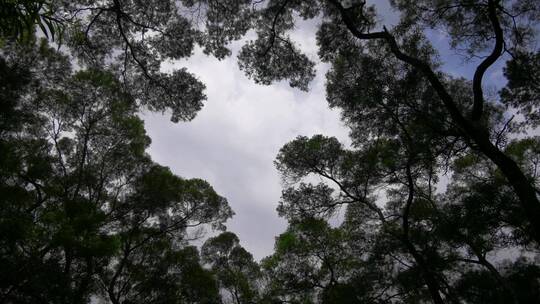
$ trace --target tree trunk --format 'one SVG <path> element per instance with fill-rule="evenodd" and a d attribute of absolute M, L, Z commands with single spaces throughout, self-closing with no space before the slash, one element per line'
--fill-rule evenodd
<path fill-rule="evenodd" d="M 530 233 L 535 241 L 540 245 L 540 203 L 536 194 L 536 190 L 519 167 L 517 163 L 495 146 L 489 139 L 487 132 L 480 132 L 476 131 L 471 134 L 471 137 L 478 146 L 479 150 L 489 158 L 501 171 L 507 179 L 509 183 L 518 197 L 522 208 L 530 224 Z"/>
<path fill-rule="evenodd" d="M 407 248 L 409 252 L 413 257 L 415 261 L 421 269 L 423 276 L 423 278 L 427 286 L 434 303 L 437 304 L 445 304 L 445 303 L 441 296 L 439 291 L 440 287 L 434 275 L 430 270 L 429 267 L 421 255 L 414 246 L 408 239 L 404 237 L 403 242 Z"/>
<path fill-rule="evenodd" d="M 423 278 L 427 286 L 433 300 L 434 304 L 443 304 L 445 303 L 442 298 L 440 292 L 440 286 L 434 274 L 427 263 L 410 240 L 409 235 L 409 226 L 410 228 L 409 218 L 410 210 L 414 201 L 414 182 L 411 171 L 411 164 L 412 160 L 410 155 L 406 167 L 406 173 L 409 193 L 403 213 L 402 226 L 403 232 L 402 241 L 405 246 L 420 268 L 422 273 Z"/>

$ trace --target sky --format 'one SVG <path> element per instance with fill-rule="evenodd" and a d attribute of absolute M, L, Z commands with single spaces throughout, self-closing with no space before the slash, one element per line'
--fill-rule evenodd
<path fill-rule="evenodd" d="M 207 86 L 206 93 L 208 98 L 203 108 L 193 121 L 175 124 L 170 122 L 168 114 L 144 113 L 147 131 L 152 140 L 149 152 L 153 159 L 163 165 L 169 166 L 174 173 L 185 178 L 201 178 L 207 180 L 219 194 L 225 197 L 236 214 L 227 224 L 227 228 L 238 235 L 242 245 L 258 260 L 272 253 L 275 237 L 286 230 L 286 222 L 277 216 L 276 208 L 281 195 L 282 182 L 273 162 L 280 148 L 285 144 L 300 135 L 310 136 L 318 133 L 336 137 L 345 144 L 349 142 L 347 129 L 340 120 L 338 111 L 329 109 L 325 98 L 324 71 L 328 68 L 320 63 L 317 67 L 318 73 L 307 93 L 291 88 L 284 81 L 270 86 L 257 85 L 239 70 L 235 55 L 221 61 L 203 54 L 198 49 L 193 56 L 177 66 L 185 66 Z M 315 27 L 306 24 L 305 30 L 300 29 L 295 35 L 302 43 L 302 47 L 312 59 L 316 59 L 315 32 L 307 33 Z M 236 43 L 233 49 L 237 51 L 241 43 Z"/>
<path fill-rule="evenodd" d="M 225 197 L 236 214 L 227 224 L 227 228 L 239 236 L 241 244 L 259 260 L 273 252 L 275 238 L 286 229 L 286 221 L 278 217 L 276 210 L 283 186 L 273 162 L 280 148 L 299 135 L 310 136 L 316 134 L 336 137 L 347 146 L 350 142 L 347 129 L 340 120 L 338 110 L 330 110 L 325 99 L 324 75 L 328 67 L 318 62 L 317 74 L 307 93 L 291 88 L 284 81 L 269 86 L 257 85 L 240 71 L 236 59 L 236 53 L 243 42 L 232 45 L 233 55 L 221 61 L 203 54 L 200 50 L 196 50 L 193 56 L 184 61 L 172 63 L 168 68 L 186 67 L 206 85 L 207 102 L 192 122 L 172 123 L 169 119 L 170 115 L 146 112 L 142 114 L 152 143 L 148 152 L 156 162 L 169 167 L 176 174 L 185 178 L 201 178 L 207 180 L 219 194 Z M 448 47 L 446 33 L 434 31 L 428 35 L 445 60 L 444 70 L 457 76 L 471 78 L 473 71 L 471 62 L 465 62 Z M 315 42 L 316 21 L 301 22 L 292 34 L 293 38 L 310 58 L 317 62 L 317 48 Z M 397 17 L 385 3 L 378 1 L 377 5 L 383 24 L 393 24 Z M 504 81 L 501 64 L 488 71 L 489 82 L 499 87 Z"/>

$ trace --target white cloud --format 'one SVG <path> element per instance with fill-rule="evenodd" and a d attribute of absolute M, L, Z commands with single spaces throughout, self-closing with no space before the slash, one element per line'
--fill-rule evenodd
<path fill-rule="evenodd" d="M 324 92 L 324 66 L 319 65 L 319 75 L 312 83 L 310 92 L 301 92 L 283 83 L 267 86 L 256 85 L 239 70 L 234 55 L 222 61 L 206 56 L 198 49 L 193 57 L 181 64 L 199 77 L 207 86 L 206 93 L 208 97 L 204 107 L 192 122 L 175 124 L 169 121 L 167 114 L 143 113 L 147 129 L 152 141 L 149 152 L 157 163 L 168 166 L 178 175 L 188 178 L 202 178 L 210 182 L 216 191 L 227 198 L 236 215 L 227 223 L 228 229 L 236 233 L 241 240 L 242 245 L 259 259 L 273 252 L 274 237 L 284 231 L 286 224 L 284 220 L 279 218 L 275 210 L 281 194 L 280 178 L 272 162 L 282 146 L 299 135 L 308 136 L 319 133 L 337 137 L 345 143 L 349 142 L 346 129 L 339 120 L 339 113 L 328 108 Z M 309 34 L 314 40 L 314 33 Z"/>

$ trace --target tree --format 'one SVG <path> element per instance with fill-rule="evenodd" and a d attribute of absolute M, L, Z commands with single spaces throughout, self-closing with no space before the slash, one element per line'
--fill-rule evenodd
<path fill-rule="evenodd" d="M 513 188 L 528 219 L 530 232 L 536 240 L 540 240 L 540 205 L 535 187 L 522 169 L 500 146 L 499 137 L 508 132 L 508 127 L 502 132 L 492 129 L 498 125 L 489 124 L 491 103 L 483 91 L 483 82 L 487 70 L 507 53 L 513 57 L 507 73 L 512 79 L 512 63 L 522 63 L 536 53 L 534 29 L 538 21 L 536 1 L 509 1 L 493 0 L 462 3 L 458 1 L 419 1 L 395 0 L 390 2 L 401 14 L 400 22 L 391 30 L 377 25 L 375 9 L 364 1 L 314 0 L 307 1 L 275 0 L 262 4 L 257 1 L 190 1 L 145 3 L 111 0 L 92 4 L 83 1 L 55 6 L 47 10 L 47 15 L 65 28 L 66 43 L 74 56 L 83 64 L 91 66 L 100 65 L 113 72 L 138 103 L 156 111 L 172 110 L 172 121 L 192 119 L 204 100 L 203 85 L 184 69 L 176 70 L 169 74 L 161 72 L 161 64 L 168 59 L 177 59 L 189 56 L 195 44 L 202 46 L 206 52 L 221 58 L 231 53 L 226 47 L 230 41 L 241 38 L 251 27 L 256 30 L 257 38 L 245 45 L 239 55 L 240 67 L 257 82 L 268 84 L 274 80 L 289 79 L 291 85 L 305 90 L 314 75 L 313 64 L 294 44 L 286 34 L 295 27 L 295 14 L 304 19 L 321 18 L 321 25 L 317 34 L 320 59 L 333 65 L 331 76 L 337 77 L 334 81 L 343 82 L 366 75 L 364 70 L 357 70 L 352 63 L 362 60 L 374 60 L 371 72 L 388 76 L 398 82 L 419 78 L 431 100 L 431 108 L 417 108 L 417 101 L 412 100 L 407 109 L 416 112 L 417 117 L 432 117 L 424 126 L 438 128 L 437 133 L 450 142 L 464 142 L 468 148 L 478 150 L 499 168 Z M 462 49 L 472 58 L 488 53 L 478 64 L 472 80 L 455 79 L 442 72 L 434 50 L 424 34 L 430 29 L 443 30 L 449 33 L 451 45 L 457 49 Z M 503 95 L 508 104 L 522 109 L 524 114 L 532 111 L 535 103 L 534 92 L 528 100 L 514 103 L 518 89 L 512 82 Z M 359 101 L 330 97 L 330 104 L 350 112 L 347 104 Z M 376 96 L 366 90 L 355 97 L 365 100 L 385 100 L 386 94 Z M 518 64 L 529 72 L 536 65 L 531 58 L 530 64 Z M 371 108 L 367 105 L 356 112 L 368 114 Z M 457 83 L 467 91 L 454 93 Z M 329 80 L 329 95 L 333 94 L 335 88 Z M 377 132 L 365 131 L 366 136 L 377 136 Z M 529 84 L 534 84 L 535 75 L 530 73 Z M 196 28 L 197 21 L 204 21 L 204 27 Z M 349 120 L 351 113 L 344 113 L 345 118 Z M 401 73 L 410 73 L 404 79 Z M 372 83 L 367 89 L 381 83 Z"/>
<path fill-rule="evenodd" d="M 220 288 L 228 291 L 230 295 L 231 303 L 239 304 L 250 303 L 258 303 L 258 295 L 259 287 L 257 283 L 259 279 L 259 266 L 253 259 L 252 255 L 240 246 L 238 237 L 233 232 L 224 232 L 219 235 L 208 239 L 202 246 L 202 260 L 211 267 L 212 271 L 216 274 L 220 284 Z"/>
<path fill-rule="evenodd" d="M 197 250 L 186 245 L 189 239 L 199 234 L 194 229 L 207 226 L 220 230 L 224 229 L 223 223 L 234 214 L 225 199 L 217 194 L 207 182 L 197 179 L 184 179 L 174 175 L 168 168 L 155 164 L 145 152 L 151 140 L 145 133 L 143 122 L 136 115 L 138 104 L 112 73 L 98 69 L 72 71 L 69 59 L 42 43 L 38 45 L 10 45 L 1 61 L 6 86 L 2 86 L 2 117 L 6 117 L 0 130 L 1 164 L 0 260 L 3 270 L 0 279 L 1 301 L 9 303 L 86 303 L 93 297 L 112 303 L 126 303 L 160 301 L 171 303 L 219 303 L 219 296 L 216 282 L 211 274 L 200 265 Z"/>
<path fill-rule="evenodd" d="M 414 242 L 411 235 L 412 225 L 410 221 L 412 204 L 417 199 L 411 191 L 415 186 L 411 183 L 410 189 L 408 184 L 412 178 L 411 160 L 399 154 L 407 152 L 396 142 L 387 142 L 379 140 L 359 151 L 345 151 L 336 139 L 316 136 L 310 139 L 301 137 L 283 147 L 276 161 L 277 167 L 289 181 L 298 181 L 312 173 L 327 179 L 335 184 L 339 190 L 337 195 L 333 194 L 334 190 L 324 183 L 315 185 L 301 183 L 298 187 L 287 188 L 283 194 L 283 201 L 278 208 L 286 217 L 293 218 L 308 216 L 324 216 L 332 215 L 336 208 L 342 205 L 362 205 L 364 214 L 360 213 L 357 221 L 370 221 L 377 226 L 375 231 L 382 230 L 382 237 L 388 240 L 384 250 L 391 253 L 403 252 L 412 257 L 418 274 L 424 281 L 435 303 L 443 303 L 440 293 L 442 289 L 440 280 L 436 278 L 441 269 L 437 269 L 436 263 L 429 260 L 437 257 L 426 257 L 424 253 L 436 251 L 437 243 L 433 240 L 422 238 L 421 250 Z M 401 191 L 393 191 L 397 201 L 390 200 L 386 209 L 376 205 L 374 189 L 394 185 Z M 419 176 L 415 171 L 414 180 Z M 297 209 L 304 210 L 297 214 Z"/>
<path fill-rule="evenodd" d="M 268 282 L 264 297 L 276 299 L 276 302 L 299 303 L 365 303 L 383 299 L 377 297 L 379 284 L 384 284 L 381 280 L 373 279 L 371 270 L 375 269 L 382 274 L 382 268 L 370 267 L 370 263 L 366 263 L 360 256 L 368 254 L 368 244 L 362 242 L 357 239 L 353 241 L 353 236 L 346 227 L 331 228 L 326 221 L 316 218 L 305 218 L 296 222 L 292 222 L 286 232 L 276 238 L 275 253 L 262 261 L 263 273 Z M 363 247 L 361 252 L 356 252 L 352 249 Z"/>
<path fill-rule="evenodd" d="M 362 236 L 357 243 L 381 263 L 379 270 L 392 263 L 376 257 L 377 253 L 393 257 L 393 275 L 388 288 L 379 290 L 380 294 L 407 302 L 431 301 L 436 303 L 489 300 L 524 303 L 535 297 L 534 288 L 526 291 L 518 288 L 503 262 L 489 258 L 511 248 L 524 255 L 534 255 L 540 239 L 538 217 L 535 141 L 532 137 L 522 141 L 511 139 L 515 131 L 526 131 L 535 126 L 535 52 L 524 51 L 531 46 L 538 7 L 530 1 L 519 2 L 391 1 L 402 14 L 400 22 L 391 30 L 384 27 L 377 32 L 376 11 L 362 1 L 330 1 L 305 2 L 289 1 L 271 1 L 263 11 L 256 40 L 247 44 L 240 54 L 241 67 L 257 81 L 264 83 L 285 79 L 307 86 L 313 74 L 312 65 L 304 64 L 294 70 L 283 62 L 292 55 L 281 49 L 281 45 L 289 46 L 287 51 L 301 55 L 286 33 L 294 27 L 294 13 L 304 18 L 322 18 L 317 35 L 320 60 L 332 64 L 327 76 L 327 98 L 330 106 L 341 109 L 343 119 L 351 129 L 352 150 L 344 149 L 335 139 L 318 136 L 310 138 L 300 137 L 282 148 L 275 164 L 292 187 L 285 189 L 278 211 L 290 221 L 313 216 L 325 218 L 334 214 L 339 206 L 347 206 L 344 226 L 364 228 L 374 231 L 367 240 L 376 240 L 371 247 Z M 479 60 L 472 81 L 452 77 L 443 73 L 435 50 L 426 37 L 429 28 L 448 31 L 453 47 L 463 49 L 472 57 L 488 52 L 484 59 Z M 485 71 L 507 53 L 512 57 L 505 72 L 510 81 L 501 94 L 504 105 L 485 97 L 482 86 Z M 454 173 L 447 190 L 435 188 L 441 173 L 450 168 Z M 517 108 L 527 118 L 516 125 L 507 113 Z M 329 182 L 316 185 L 304 182 L 313 174 Z M 490 278 L 482 283 L 466 279 L 479 273 Z M 474 287 L 478 298 L 472 298 L 461 288 Z M 525 259 L 527 265 L 534 268 L 535 261 Z M 530 286 L 534 285 L 536 278 L 528 277 Z"/>
<path fill-rule="evenodd" d="M 89 1 L 80 1 L 58 2 L 43 0 L 41 1 L 10 1 L 6 6 L 6 12 L 0 17 L 0 21 L 8 26 L 2 28 L 8 41 L 30 35 L 33 25 L 37 22 L 43 32 L 58 32 L 57 44 L 65 49 L 72 59 L 81 66 L 93 68 L 99 67 L 112 73 L 121 83 L 124 90 L 130 94 L 138 105 L 144 106 L 153 111 L 170 112 L 172 121 L 188 121 L 194 118 L 206 97 L 204 93 L 205 86 L 193 75 L 184 68 L 177 69 L 167 72 L 162 71 L 162 63 L 191 56 L 196 45 L 201 46 L 207 54 L 211 54 L 220 59 L 229 55 L 230 51 L 227 46 L 233 40 L 239 39 L 249 30 L 251 22 L 251 1 L 194 1 L 190 0 L 176 1 L 153 1 L 149 2 L 112 0 L 95 2 Z M 18 29 L 19 25 L 23 25 L 25 29 Z M 38 20 L 44 20 L 44 25 Z"/>
<path fill-rule="evenodd" d="M 284 190 L 278 212 L 293 224 L 313 217 L 325 219 L 334 215 L 341 205 L 346 207 L 345 219 L 341 226 L 349 236 L 341 243 L 344 249 L 335 249 L 334 254 L 345 259 L 348 271 L 365 274 L 361 281 L 374 280 L 367 284 L 375 290 L 361 289 L 356 298 L 383 299 L 400 298 L 404 301 L 416 302 L 428 299 L 436 303 L 472 301 L 461 288 L 472 288 L 474 281 L 466 279 L 479 273 L 490 278 L 476 292 L 486 299 L 492 297 L 503 303 L 528 303 L 519 296 L 535 298 L 534 288 L 526 290 L 517 287 L 507 265 L 518 261 L 489 258 L 503 253 L 511 248 L 523 255 L 535 254 L 518 199 L 500 171 L 478 154 L 465 155 L 454 163 L 454 177 L 446 192 L 437 195 L 434 190 L 437 177 L 433 172 L 435 147 L 428 142 L 410 147 L 405 136 L 393 140 L 381 138 L 365 142 L 361 147 L 350 150 L 343 148 L 336 139 L 318 135 L 311 138 L 300 137 L 284 146 L 278 155 L 276 165 L 290 187 Z M 528 141 L 510 143 L 507 153 L 519 159 L 532 143 Z M 300 274 L 309 272 L 295 270 L 291 262 L 305 263 L 309 260 L 303 256 L 296 259 L 284 258 L 284 268 Z M 324 239 L 303 252 L 307 255 L 319 253 L 332 242 Z M 312 175 L 321 177 L 325 182 L 317 184 L 302 182 L 307 180 L 313 181 Z M 414 139 L 427 136 L 419 129 L 406 129 L 416 132 Z M 534 260 L 524 258 L 522 262 L 531 267 L 536 267 Z M 277 244 L 285 243 L 289 239 L 286 233 Z M 358 283 L 345 280 L 350 289 Z M 536 277 L 528 277 L 530 284 L 535 284 Z M 292 284 L 303 280 L 291 277 Z M 326 234 L 318 232 L 313 234 L 321 238 Z M 303 248 L 297 244 L 291 248 Z M 279 282 L 277 286 L 288 286 Z M 274 273 L 270 277 L 280 277 Z M 278 245 L 276 255 L 280 252 Z"/>
<path fill-rule="evenodd" d="M 361 130 L 365 139 L 379 136 L 378 130 L 387 125 L 375 118 L 376 109 L 393 99 L 398 102 L 403 98 L 410 100 L 402 103 L 403 111 L 416 117 L 421 127 L 430 128 L 449 144 L 464 143 L 468 148 L 478 151 L 497 166 L 513 189 L 526 215 L 533 238 L 540 242 L 540 205 L 535 187 L 524 171 L 501 147 L 498 138 L 509 129 L 497 129 L 501 125 L 486 123 L 492 119 L 489 108 L 493 105 L 483 92 L 483 82 L 487 70 L 506 53 L 515 56 L 535 44 L 534 27 L 538 22 L 536 1 L 475 1 L 463 3 L 459 1 L 391 1 L 392 5 L 401 13 L 400 21 L 392 30 L 377 25 L 375 8 L 362 1 L 297 1 L 271 1 L 259 13 L 256 39 L 245 46 L 239 56 L 242 68 L 258 82 L 269 83 L 275 80 L 290 79 L 292 84 L 305 88 L 313 76 L 313 65 L 308 63 L 287 35 L 287 31 L 294 28 L 294 14 L 304 18 L 322 18 L 317 35 L 320 59 L 333 65 L 328 76 L 327 90 L 330 106 L 342 108 L 344 119 L 351 125 L 358 124 L 361 117 L 372 127 Z M 431 28 L 448 32 L 452 47 L 463 50 L 473 58 L 488 53 L 478 64 L 472 80 L 456 79 L 442 72 L 435 51 L 426 38 L 425 32 Z M 392 87 L 398 83 L 409 86 L 408 90 L 399 90 L 400 94 L 411 93 L 415 95 L 409 96 L 388 94 L 387 89 L 398 91 Z M 519 107 L 528 111 L 535 103 L 534 98 L 524 101 Z M 453 157 L 456 152 L 448 148 L 448 156 Z M 413 90 L 422 87 L 423 96 Z M 345 89 L 353 95 L 345 95 L 340 89 Z M 289 64 L 291 58 L 297 58 L 294 64 Z M 404 112 L 395 113 L 400 119 Z"/>
<path fill-rule="evenodd" d="M 172 174 L 169 169 L 153 163 L 145 151 L 150 142 L 136 113 L 144 107 L 154 111 L 171 112 L 173 121 L 191 120 L 202 106 L 204 85 L 183 68 L 163 73 L 161 64 L 168 60 L 189 57 L 196 43 L 220 59 L 230 53 L 226 45 L 247 31 L 249 22 L 249 1 L 230 1 L 224 7 L 221 2 L 161 1 L 150 3 L 118 1 L 100 2 L 9 1 L 0 17 L 2 26 L 1 41 L 2 94 L 1 152 L 2 166 L 1 261 L 6 270 L 0 280 L 3 302 L 32 302 L 83 303 L 92 298 L 112 303 L 126 303 L 163 301 L 169 303 L 216 303 L 220 301 L 217 282 L 212 273 L 201 267 L 197 251 L 187 245 L 191 238 L 201 237 L 203 226 L 224 230 L 223 224 L 233 213 L 224 198 L 215 193 L 209 184 L 199 179 L 186 180 Z M 58 47 L 55 52 L 46 41 L 36 39 L 33 32 L 36 25 Z M 74 72 L 71 63 L 77 64 Z"/>
<path fill-rule="evenodd" d="M 390 1 L 401 17 L 391 30 L 378 24 L 375 8 L 360 0 L 178 1 L 131 1 L 65 2 L 15 1 L 11 8 L 42 2 L 47 9 L 17 10 L 15 27 L 2 32 L 2 87 L 0 189 L 2 195 L 0 259 L 14 275 L 0 277 L 2 298 L 11 302 L 84 302 L 93 296 L 114 303 L 149 302 L 154 301 L 216 303 L 220 289 L 228 289 L 235 303 L 292 301 L 298 303 L 368 302 L 383 303 L 538 302 L 537 248 L 540 241 L 540 203 L 538 197 L 538 139 L 527 134 L 538 126 L 538 55 L 535 32 L 539 22 L 537 1 L 484 0 L 480 1 Z M 278 238 L 275 254 L 263 261 L 263 275 L 233 233 L 224 233 L 204 243 L 201 260 L 212 268 L 212 273 L 200 266 L 196 249 L 188 246 L 188 226 L 211 225 L 218 229 L 233 212 L 205 181 L 181 179 L 143 153 L 149 142 L 135 111 L 144 107 L 156 111 L 171 111 L 173 121 L 190 120 L 202 106 L 204 85 L 183 68 L 165 72 L 165 62 L 190 56 L 196 44 L 219 59 L 230 54 L 227 45 L 253 29 L 257 37 L 247 42 L 239 54 L 240 67 L 259 84 L 288 79 L 291 86 L 306 90 L 315 74 L 314 64 L 288 36 L 299 18 L 320 20 L 317 36 L 320 60 L 331 65 L 327 75 L 327 98 L 331 107 L 338 108 L 351 131 L 352 147 L 344 148 L 336 139 L 323 136 L 299 137 L 282 148 L 275 163 L 290 187 L 285 189 L 277 212 L 289 220 L 289 230 Z M 471 81 L 444 73 L 443 64 L 429 38 L 431 30 L 447 31 L 452 48 L 462 51 L 476 65 Z M 55 40 L 62 53 L 33 38 L 23 44 L 12 42 L 24 32 L 15 28 L 24 23 L 28 30 L 45 18 L 60 26 L 63 40 Z M 509 84 L 495 97 L 483 92 L 487 69 L 508 58 L 504 72 Z M 326 222 L 341 206 L 345 206 L 345 220 L 336 228 Z M 444 187 L 438 183 L 444 172 L 452 172 Z M 322 178 L 322 183 L 311 184 L 313 175 Z M 8 24 L 11 17 L 2 16 L 2 22 Z M 79 64 L 73 72 L 70 62 Z"/>

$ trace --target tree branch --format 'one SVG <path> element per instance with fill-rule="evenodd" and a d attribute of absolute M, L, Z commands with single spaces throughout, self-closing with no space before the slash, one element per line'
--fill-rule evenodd
<path fill-rule="evenodd" d="M 469 122 L 465 119 L 452 98 L 439 78 L 431 68 L 429 64 L 419 59 L 406 54 L 401 51 L 394 36 L 390 34 L 385 26 L 383 31 L 371 33 L 363 33 L 358 30 L 346 10 L 338 0 L 327 0 L 337 8 L 348 30 L 357 38 L 363 40 L 381 39 L 385 40 L 394 56 L 398 59 L 413 66 L 422 72 L 426 77 L 435 90 L 452 117 L 458 124 L 462 128 L 469 126 Z"/>
<path fill-rule="evenodd" d="M 504 41 L 503 32 L 497 16 L 497 12 L 498 0 L 488 0 L 488 15 L 492 25 L 495 36 L 495 45 L 490 55 L 483 60 L 476 69 L 473 79 L 473 90 L 474 100 L 472 112 L 471 114 L 472 120 L 478 120 L 482 117 L 484 100 L 482 86 L 482 80 L 484 75 L 488 68 L 496 62 L 503 52 Z"/>

